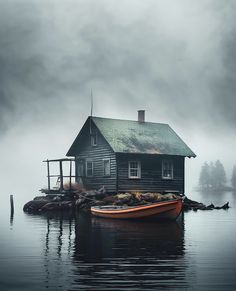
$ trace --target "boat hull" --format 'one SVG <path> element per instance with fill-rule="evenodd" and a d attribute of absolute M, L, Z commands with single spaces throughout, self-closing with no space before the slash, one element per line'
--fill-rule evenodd
<path fill-rule="evenodd" d="M 121 207 L 116 209 L 111 207 L 110 208 L 102 207 L 91 207 L 91 213 L 96 216 L 105 218 L 124 219 L 145 219 L 149 218 L 154 219 L 163 219 L 176 220 L 180 213 L 181 213 L 183 204 L 182 199 L 177 199 L 175 200 L 167 201 L 133 207 Z"/>

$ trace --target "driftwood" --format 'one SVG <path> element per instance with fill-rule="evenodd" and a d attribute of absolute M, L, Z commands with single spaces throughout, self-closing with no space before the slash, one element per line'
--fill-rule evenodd
<path fill-rule="evenodd" d="M 214 204 L 211 204 L 207 206 L 205 204 L 201 203 L 198 202 L 187 198 L 186 196 L 184 199 L 184 210 L 193 210 L 195 211 L 200 210 L 204 210 L 223 209 L 225 210 L 229 208 L 229 202 L 225 203 L 224 205 L 220 207 L 218 206 L 214 206 Z"/>

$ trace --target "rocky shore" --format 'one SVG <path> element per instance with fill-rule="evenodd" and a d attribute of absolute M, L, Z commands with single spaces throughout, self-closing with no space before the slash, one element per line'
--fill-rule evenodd
<path fill-rule="evenodd" d="M 163 194 L 157 193 L 124 193 L 111 196 L 107 194 L 105 189 L 103 186 L 101 189 L 93 191 L 87 191 L 78 187 L 75 184 L 72 192 L 66 195 L 61 196 L 57 195 L 51 196 L 53 195 L 38 196 L 24 205 L 23 210 L 29 213 L 43 213 L 51 211 L 62 211 L 75 210 L 77 209 L 85 211 L 89 211 L 91 206 L 114 205 L 121 205 L 134 206 L 147 204 L 176 199 L 178 196 L 172 193 Z M 195 211 L 200 210 L 227 209 L 230 207 L 228 202 L 221 206 L 214 206 L 213 204 L 207 205 L 190 199 L 186 197 L 183 197 L 184 205 L 184 211 L 193 210 Z"/>

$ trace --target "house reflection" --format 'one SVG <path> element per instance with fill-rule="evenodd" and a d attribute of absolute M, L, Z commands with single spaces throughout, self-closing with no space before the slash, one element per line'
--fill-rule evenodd
<path fill-rule="evenodd" d="M 89 285 L 94 288 L 99 286 L 100 290 L 110 287 L 109 282 L 115 282 L 117 289 L 127 288 L 141 288 L 174 287 L 187 287 L 185 271 L 187 267 L 184 256 L 185 252 L 184 239 L 184 220 L 183 216 L 176 222 L 151 222 L 119 220 L 113 220 L 98 218 L 82 215 L 76 216 L 75 237 L 75 246 L 74 250 L 73 261 L 76 267 L 74 270 L 76 278 L 74 284 L 83 288 Z"/>
<path fill-rule="evenodd" d="M 70 272 L 71 266 L 71 255 L 74 243 L 75 234 L 74 229 L 75 224 L 74 213 L 49 213 L 51 214 L 39 216 L 40 218 L 46 220 L 46 227 L 44 244 L 43 253 L 44 262 L 43 263 L 45 278 L 43 283 L 45 288 L 51 290 L 57 290 L 61 288 L 61 286 L 71 286 L 72 282 L 72 278 L 64 275 Z"/>
<path fill-rule="evenodd" d="M 141 289 L 158 288 L 160 287 L 174 289 L 175 288 L 187 288 L 189 280 L 187 274 L 188 264 L 185 258 L 184 229 L 184 216 L 180 217 L 179 222 L 152 222 L 100 219 L 83 214 L 66 214 L 61 213 L 38 217 L 41 221 L 44 217 L 46 224 L 46 230 L 44 233 L 44 251 L 43 255 L 44 259 L 45 288 L 56 288 L 61 285 L 68 286 L 68 290 L 83 290 L 87 289 L 100 290 L 105 290 L 112 288 L 116 290 L 132 288 Z"/>

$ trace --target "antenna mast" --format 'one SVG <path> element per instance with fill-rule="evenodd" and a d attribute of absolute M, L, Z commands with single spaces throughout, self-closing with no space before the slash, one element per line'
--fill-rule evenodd
<path fill-rule="evenodd" d="M 91 88 L 91 116 L 92 118 L 93 110 L 93 93 Z"/>
<path fill-rule="evenodd" d="M 92 129 L 91 125 L 93 110 L 93 96 L 92 87 L 91 89 L 91 104 L 90 119 L 90 136 L 92 133 Z"/>

